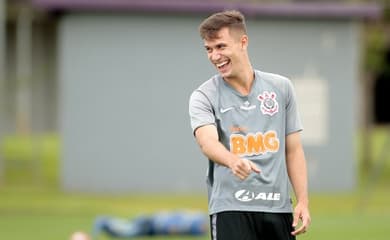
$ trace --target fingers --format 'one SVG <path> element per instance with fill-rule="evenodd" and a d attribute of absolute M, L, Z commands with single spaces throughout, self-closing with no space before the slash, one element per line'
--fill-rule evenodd
<path fill-rule="evenodd" d="M 249 176 L 250 172 L 251 171 L 246 170 L 248 169 L 238 168 L 237 170 L 233 172 L 235 176 L 236 176 L 240 179 L 243 180 L 247 178 Z"/>
<path fill-rule="evenodd" d="M 233 174 L 242 180 L 244 180 L 253 172 L 260 173 L 260 169 L 258 168 L 256 164 L 251 161 L 247 159 L 240 159 L 232 169 Z"/>
<path fill-rule="evenodd" d="M 294 216 L 293 223 L 292 225 L 294 228 L 298 226 L 299 220 L 303 221 L 302 222 L 302 224 L 296 229 L 292 232 L 291 233 L 291 234 L 296 236 L 297 235 L 304 233 L 307 231 L 311 221 L 309 216 L 304 216 L 297 214 L 295 215 Z"/>
<path fill-rule="evenodd" d="M 298 214 L 294 214 L 293 223 L 292 225 L 294 228 L 297 227 L 299 221 L 300 215 Z"/>
<path fill-rule="evenodd" d="M 260 170 L 256 164 L 251 161 L 249 161 L 250 167 L 251 165 L 251 170 L 257 173 L 260 173 Z"/>
<path fill-rule="evenodd" d="M 306 232 L 306 226 L 303 225 L 301 226 L 297 229 L 291 233 L 291 234 L 295 236 Z"/>
<path fill-rule="evenodd" d="M 302 222 L 302 225 L 301 226 L 297 228 L 299 220 L 300 219 L 299 215 L 295 216 L 294 215 L 293 227 L 295 228 L 296 228 L 293 232 L 291 234 L 295 236 L 300 234 L 306 232 L 307 224 L 307 223 Z"/>
<path fill-rule="evenodd" d="M 239 173 L 235 174 L 240 180 L 245 180 L 248 176 L 248 174 L 247 173 L 237 172 Z"/>
<path fill-rule="evenodd" d="M 298 235 L 306 232 L 308 228 L 309 223 L 307 222 L 309 221 L 303 220 L 302 223 L 302 225 L 298 228 L 294 230 L 291 234 L 294 235 Z M 293 224 L 294 228 L 296 225 L 294 226 Z"/>

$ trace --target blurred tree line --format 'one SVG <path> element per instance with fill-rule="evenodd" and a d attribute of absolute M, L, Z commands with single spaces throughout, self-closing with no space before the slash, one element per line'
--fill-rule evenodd
<path fill-rule="evenodd" d="M 363 54 L 363 64 L 362 69 L 364 76 L 362 79 L 363 92 L 366 106 L 364 107 L 363 120 L 362 145 L 367 146 L 362 154 L 361 165 L 362 174 L 367 176 L 371 182 L 378 178 L 388 165 L 385 164 L 390 152 L 390 137 L 388 129 L 390 122 L 390 113 L 387 106 L 388 100 L 388 91 L 390 87 L 390 0 L 382 0 L 378 1 L 353 1 L 366 3 L 375 2 L 381 4 L 383 10 L 381 18 L 375 21 L 371 21 L 364 25 Z M 373 134 L 378 126 L 383 127 L 381 131 L 384 135 L 384 141 L 379 148 L 375 144 L 372 138 Z M 374 152 L 378 152 L 376 155 Z"/>

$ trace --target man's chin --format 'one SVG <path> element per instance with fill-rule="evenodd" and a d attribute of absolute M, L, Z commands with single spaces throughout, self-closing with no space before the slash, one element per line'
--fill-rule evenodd
<path fill-rule="evenodd" d="M 219 71 L 219 73 L 222 77 L 226 78 L 224 77 L 230 77 L 231 73 L 230 75 L 230 72 L 223 72 Z"/>
<path fill-rule="evenodd" d="M 229 73 L 224 72 L 226 73 L 221 73 L 220 71 L 220 75 L 225 79 L 229 79 L 234 78 L 234 75 L 229 72 Z"/>

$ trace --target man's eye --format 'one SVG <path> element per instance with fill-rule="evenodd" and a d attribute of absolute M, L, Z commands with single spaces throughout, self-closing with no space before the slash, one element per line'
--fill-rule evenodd
<path fill-rule="evenodd" d="M 225 48 L 225 45 L 217 45 L 218 50 L 219 49 L 221 49 Z"/>

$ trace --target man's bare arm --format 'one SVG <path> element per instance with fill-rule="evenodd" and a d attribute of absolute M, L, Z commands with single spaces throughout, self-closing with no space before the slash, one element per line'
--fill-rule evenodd
<path fill-rule="evenodd" d="M 297 227 L 295 231 L 292 232 L 293 235 L 297 235 L 306 232 L 310 224 L 311 220 L 309 210 L 308 187 L 307 173 L 307 169 L 306 162 L 302 145 L 299 131 L 294 133 L 290 134 L 286 137 L 286 159 L 287 169 L 291 183 L 293 187 L 297 201 L 297 204 L 294 210 L 294 215 L 293 226 Z M 300 220 L 302 224 L 297 228 L 298 224 Z"/>
<path fill-rule="evenodd" d="M 261 171 L 252 161 L 242 158 L 240 158 L 226 149 L 226 148 L 223 144 L 219 142 L 218 137 L 218 131 L 214 125 L 206 125 L 196 129 L 195 134 L 196 140 L 199 145 L 202 152 L 211 160 L 219 164 L 227 167 L 231 169 L 234 175 L 243 180 L 247 178 L 252 171 L 258 173 Z"/>

